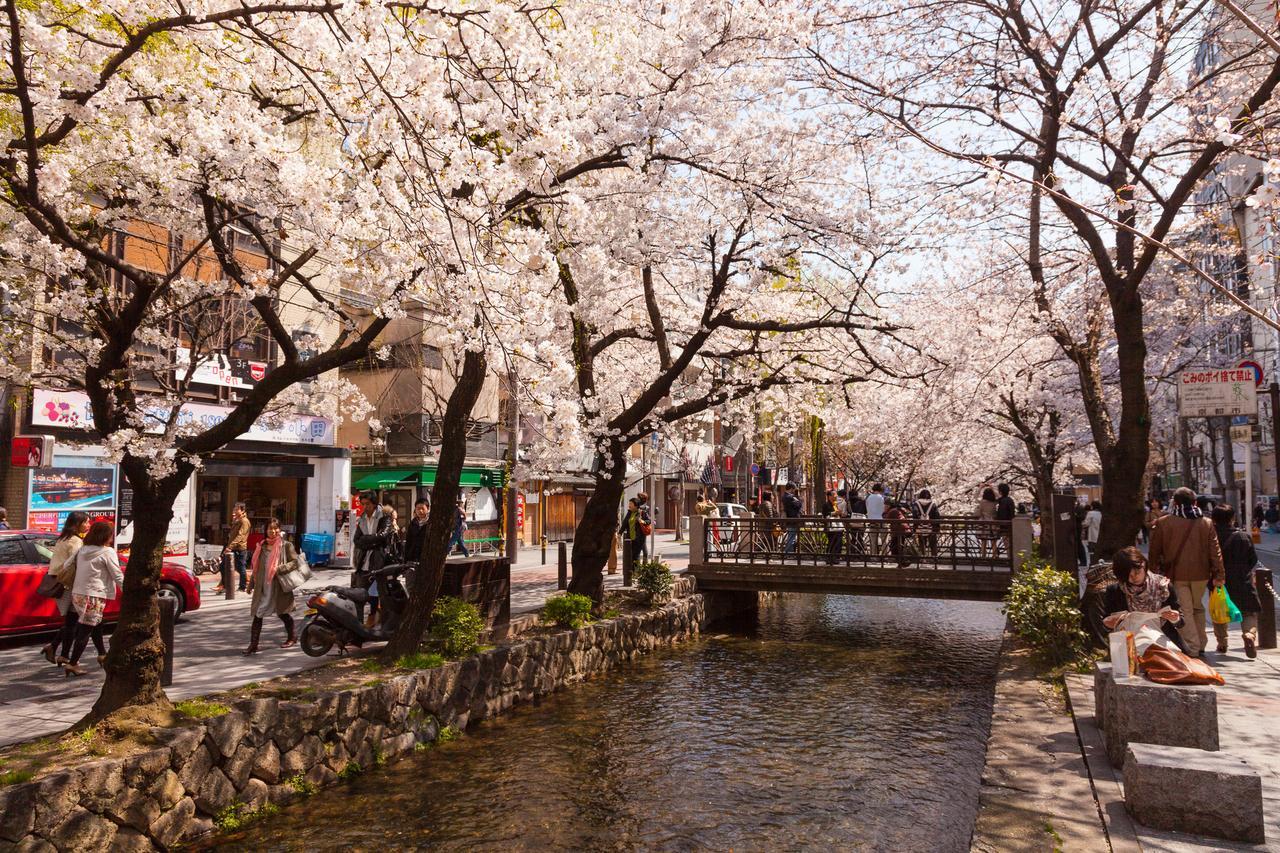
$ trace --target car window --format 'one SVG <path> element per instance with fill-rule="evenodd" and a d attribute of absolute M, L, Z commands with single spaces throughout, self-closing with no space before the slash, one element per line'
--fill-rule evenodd
<path fill-rule="evenodd" d="M 40 564 L 47 564 L 50 562 L 54 547 L 56 543 L 56 537 L 52 536 L 48 536 L 30 539 L 28 540 L 35 550 Z"/>
<path fill-rule="evenodd" d="M 14 537 L 0 538 L 0 565 L 16 565 L 27 564 L 29 561 L 23 548 L 21 539 Z"/>

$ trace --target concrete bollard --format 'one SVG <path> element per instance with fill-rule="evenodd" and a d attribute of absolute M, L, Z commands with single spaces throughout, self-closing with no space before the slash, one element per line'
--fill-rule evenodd
<path fill-rule="evenodd" d="M 566 590 L 568 585 L 568 570 L 567 547 L 566 542 L 558 542 L 558 589 L 562 590 Z"/>
<path fill-rule="evenodd" d="M 166 687 L 171 686 L 173 678 L 174 630 L 176 619 L 177 602 L 169 596 L 163 596 L 158 599 L 160 622 L 160 633 L 164 648 L 161 678 L 161 686 Z"/>
<path fill-rule="evenodd" d="M 233 556 L 230 552 L 223 554 L 222 561 L 222 586 L 225 600 L 234 600 L 236 596 L 236 590 L 238 579 L 234 572 L 233 563 Z"/>
<path fill-rule="evenodd" d="M 547 561 L 547 539 L 544 534 L 541 538 L 541 564 L 545 566 Z"/>
<path fill-rule="evenodd" d="M 630 542 L 624 540 L 622 555 L 622 564 L 623 586 L 628 588 L 632 586 L 632 576 L 634 560 L 633 550 Z"/>

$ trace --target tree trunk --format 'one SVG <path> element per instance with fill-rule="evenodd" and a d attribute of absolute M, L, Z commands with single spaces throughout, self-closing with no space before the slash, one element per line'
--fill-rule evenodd
<path fill-rule="evenodd" d="M 460 492 L 459 481 L 466 457 L 467 422 L 482 390 L 487 363 L 485 353 L 468 350 L 465 354 L 461 372 L 447 400 L 442 425 L 442 442 L 423 549 L 418 569 L 411 578 L 408 591 L 409 599 L 403 620 L 380 655 L 389 664 L 404 655 L 418 651 L 427 628 L 442 583 L 449 542 L 453 532 L 456 506 Z"/>
<path fill-rule="evenodd" d="M 190 475 L 189 468 L 162 480 L 151 480 L 144 472 L 149 461 L 125 459 L 122 464 L 133 490 L 133 535 L 128 563 L 125 572 L 119 620 L 112 635 L 105 665 L 106 679 L 99 697 L 90 712 L 79 724 L 92 723 L 121 708 L 154 703 L 167 706 L 169 702 L 160 683 L 165 648 L 159 633 L 159 609 L 156 596 L 159 586 L 165 544 L 175 501 Z M 136 476 L 128 476 L 131 468 Z"/>
<path fill-rule="evenodd" d="M 1111 297 L 1111 308 L 1116 337 L 1121 402 L 1119 427 L 1113 444 L 1100 454 L 1103 490 L 1102 499 L 1102 521 L 1097 550 L 1099 556 L 1108 557 L 1121 548 L 1134 544 L 1144 518 L 1143 499 L 1145 491 L 1145 476 L 1149 454 L 1151 419 L 1146 385 L 1145 362 L 1146 352 L 1141 298 L 1135 289 L 1125 288 Z"/>
<path fill-rule="evenodd" d="M 614 535 L 618 521 L 618 507 L 624 492 L 627 463 L 625 446 L 615 439 L 600 459 L 601 468 L 597 475 L 594 491 L 585 506 L 582 518 L 575 529 L 572 556 L 572 578 L 568 586 L 568 592 L 589 596 L 597 606 L 603 603 L 603 572 L 614 543 Z"/>

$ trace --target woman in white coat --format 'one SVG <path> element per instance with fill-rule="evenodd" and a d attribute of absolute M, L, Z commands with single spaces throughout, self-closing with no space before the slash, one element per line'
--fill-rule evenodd
<path fill-rule="evenodd" d="M 99 521 L 92 524 L 82 546 L 76 554 L 76 573 L 72 593 L 72 601 L 79 618 L 70 660 L 64 667 L 67 676 L 81 676 L 86 671 L 79 665 L 79 660 L 92 634 L 96 633 L 101 637 L 103 612 L 107 604 L 119 594 L 124 578 L 117 555 L 113 547 L 114 525 L 108 522 Z"/>
<path fill-rule="evenodd" d="M 50 559 L 48 573 L 57 578 L 64 588 L 64 594 L 56 600 L 59 613 L 65 620 L 57 638 L 42 649 L 45 659 L 62 667 L 67 663 L 78 622 L 78 616 L 72 602 L 73 588 L 76 570 L 76 556 L 90 527 L 90 518 L 87 512 L 73 511 L 68 514 L 63 530 L 55 542 Z M 99 658 L 106 655 L 100 637 L 94 636 L 98 643 Z"/>

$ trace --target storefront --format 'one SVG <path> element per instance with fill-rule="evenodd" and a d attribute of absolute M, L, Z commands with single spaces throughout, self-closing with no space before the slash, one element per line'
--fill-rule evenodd
<path fill-rule="evenodd" d="M 468 465 L 463 468 L 459 481 L 461 498 L 468 523 L 467 540 L 484 544 L 486 550 L 500 550 L 503 491 L 506 485 L 506 469 L 496 466 Z M 367 491 L 376 493 L 381 504 L 389 504 L 396 510 L 401 528 L 408 524 L 416 500 L 430 500 L 432 488 L 436 482 L 437 466 L 432 465 L 392 467 L 363 466 L 353 470 L 351 492 L 354 506 L 360 493 Z"/>
<path fill-rule="evenodd" d="M 268 519 L 276 517 L 293 540 L 300 543 L 303 533 L 335 533 L 350 495 L 350 462 L 348 450 L 334 447 L 334 426 L 327 418 L 291 414 L 253 425 L 240 439 L 205 458 L 203 467 L 175 502 L 165 556 L 189 565 L 193 548 L 202 540 L 211 546 L 226 543 L 230 513 L 236 502 L 245 502 L 256 535 L 260 535 Z M 26 524 L 52 530 L 74 508 L 116 520 L 118 543 L 125 552 L 132 537 L 132 490 L 116 466 L 106 461 L 104 448 L 89 444 L 81 445 L 92 422 L 88 399 L 82 392 L 35 390 L 25 431 L 54 435 L 57 445 L 52 468 L 30 469 L 27 493 Z M 231 410 L 220 406 L 193 404 L 183 408 L 183 415 L 208 426 L 218 422 Z M 333 563 L 342 565 L 340 554 L 335 553 Z"/>

